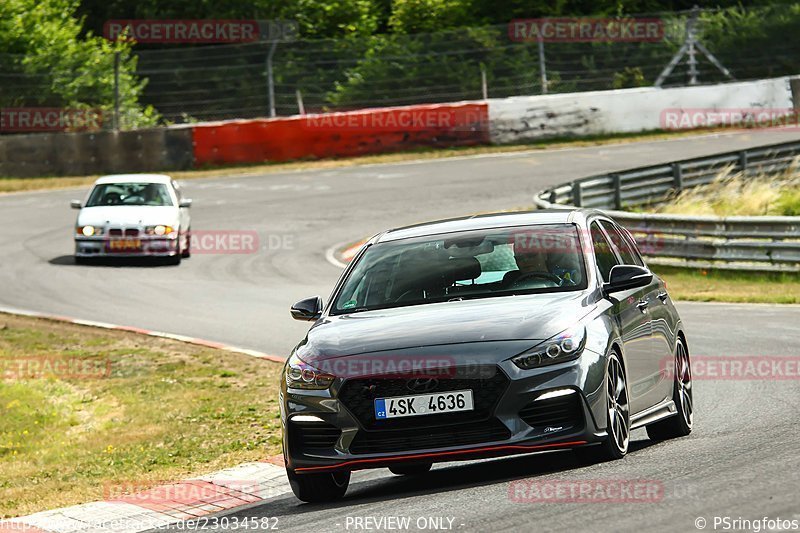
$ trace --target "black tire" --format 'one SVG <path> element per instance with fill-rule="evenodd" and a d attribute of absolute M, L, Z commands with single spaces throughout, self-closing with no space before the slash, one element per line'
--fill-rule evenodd
<path fill-rule="evenodd" d="M 693 402 L 691 365 L 688 350 L 680 338 L 677 344 L 675 358 L 675 373 L 673 383 L 673 400 L 677 409 L 677 415 L 646 426 L 649 439 L 658 441 L 687 436 L 691 433 L 693 424 Z"/>
<path fill-rule="evenodd" d="M 594 463 L 621 459 L 627 454 L 630 434 L 630 418 L 627 379 L 620 359 L 616 352 L 612 352 L 609 357 L 606 374 L 606 417 L 607 437 L 598 445 L 580 447 L 572 450 L 578 460 L 583 463 Z"/>
<path fill-rule="evenodd" d="M 348 487 L 351 475 L 350 471 L 314 474 L 296 474 L 287 468 L 287 474 L 291 488 L 296 497 L 302 501 L 309 503 L 321 503 L 334 501 L 343 497 Z"/>
<path fill-rule="evenodd" d="M 191 242 L 190 237 L 187 236 L 191 234 L 191 229 L 187 230 L 186 247 L 182 250 L 181 255 L 183 258 L 187 258 L 191 257 Z"/>
<path fill-rule="evenodd" d="M 432 467 L 432 463 L 424 463 L 420 464 L 398 465 L 389 467 L 389 469 L 394 475 L 415 476 L 422 475 L 428 473 Z"/>

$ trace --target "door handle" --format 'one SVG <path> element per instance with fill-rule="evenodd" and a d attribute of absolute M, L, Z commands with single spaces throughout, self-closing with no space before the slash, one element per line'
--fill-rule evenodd
<path fill-rule="evenodd" d="M 657 296 L 662 302 L 663 303 L 665 303 L 668 297 L 668 294 L 665 290 L 664 292 L 660 292 Z"/>
<path fill-rule="evenodd" d="M 639 300 L 636 306 L 642 313 L 645 313 L 650 303 L 646 300 L 642 299 L 643 300 Z"/>

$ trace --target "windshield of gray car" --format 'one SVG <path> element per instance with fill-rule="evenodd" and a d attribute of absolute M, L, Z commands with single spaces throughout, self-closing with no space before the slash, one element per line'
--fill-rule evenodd
<path fill-rule="evenodd" d="M 99 184 L 93 189 L 87 202 L 86 207 L 122 205 L 133 206 L 172 206 L 173 202 L 166 185 L 161 183 L 114 183 L 112 184 Z"/>
<path fill-rule="evenodd" d="M 339 314 L 452 300 L 482 298 L 509 295 L 584 290 L 587 286 L 586 273 L 577 227 L 571 223 L 476 230 L 412 238 L 373 244 L 367 248 L 344 282 L 333 303 L 330 313 Z"/>

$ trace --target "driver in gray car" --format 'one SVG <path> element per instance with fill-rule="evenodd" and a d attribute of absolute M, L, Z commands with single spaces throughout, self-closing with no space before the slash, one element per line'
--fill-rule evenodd
<path fill-rule="evenodd" d="M 504 276 L 502 286 L 508 287 L 523 283 L 538 281 L 547 284 L 551 283 L 555 286 L 576 285 L 579 281 L 580 271 L 576 255 L 567 251 L 554 251 L 548 252 L 538 247 L 522 246 L 514 242 L 514 257 L 518 269 L 507 272 Z"/>

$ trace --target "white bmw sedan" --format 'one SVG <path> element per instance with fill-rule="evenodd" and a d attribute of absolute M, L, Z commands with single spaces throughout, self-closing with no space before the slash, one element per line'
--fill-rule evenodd
<path fill-rule="evenodd" d="M 83 263 L 92 258 L 125 256 L 130 257 L 152 256 L 168 258 L 174 263 L 180 263 L 181 258 L 190 256 L 190 243 L 189 234 L 191 223 L 189 211 L 192 201 L 184 197 L 178 184 L 170 176 L 153 174 L 106 175 L 97 180 L 84 203 L 74 199 L 70 206 L 80 210 L 77 218 L 75 232 L 75 263 Z"/>

